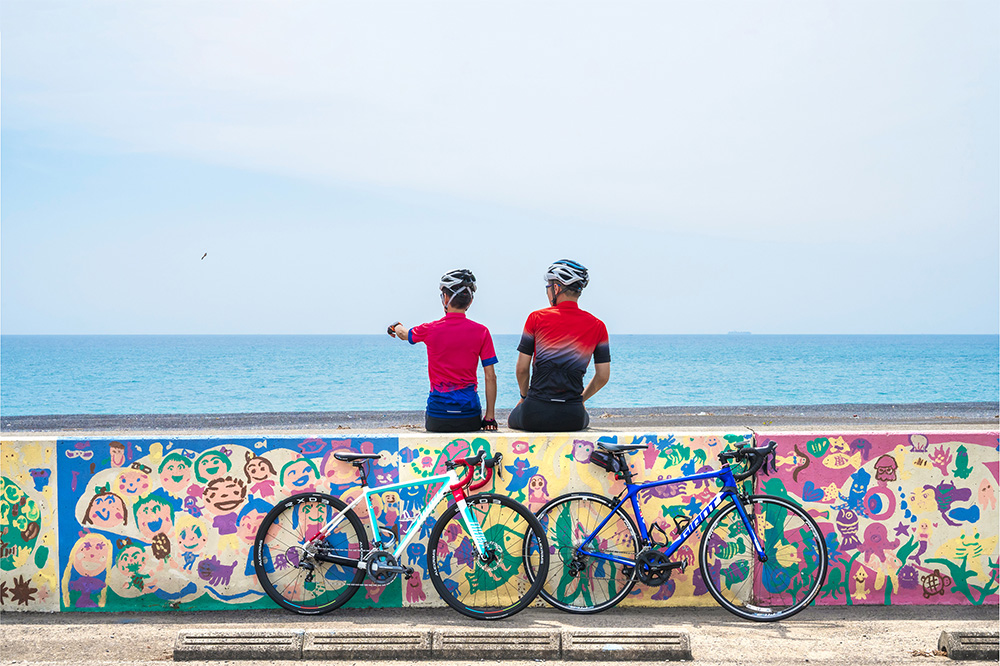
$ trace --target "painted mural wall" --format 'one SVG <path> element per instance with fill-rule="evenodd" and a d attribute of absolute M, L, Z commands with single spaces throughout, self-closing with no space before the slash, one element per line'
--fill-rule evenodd
<path fill-rule="evenodd" d="M 505 478 L 493 480 L 492 491 L 507 494 L 536 510 L 550 499 L 574 489 L 616 495 L 622 483 L 589 461 L 596 442 L 645 443 L 647 448 L 629 457 L 637 481 L 676 478 L 718 465 L 718 452 L 744 441 L 746 436 L 604 435 L 580 433 L 538 436 L 501 434 L 465 440 L 436 435 L 405 435 L 400 437 L 99 440 L 2 441 L 3 470 L 0 491 L 0 601 L 3 611 L 115 611 L 273 607 L 256 582 L 249 554 L 257 526 L 279 497 L 319 490 L 350 499 L 359 494 L 356 468 L 333 458 L 335 450 L 380 453 L 367 478 L 371 485 L 419 479 L 443 472 L 444 462 L 482 450 L 504 453 Z M 1000 464 L 997 433 L 882 434 L 862 435 L 758 435 L 758 440 L 779 442 L 774 468 L 758 475 L 757 490 L 794 499 L 807 508 L 825 532 L 830 554 L 830 571 L 818 604 L 998 604 L 998 475 Z M 441 605 L 424 570 L 427 538 L 441 505 L 408 548 L 403 560 L 419 573 L 386 586 L 367 586 L 348 606 Z M 646 493 L 641 504 L 645 519 L 671 538 L 718 492 L 715 482 L 672 484 Z M 637 584 L 627 604 L 715 605 L 692 565 L 656 589 Z M 407 491 L 381 493 L 373 506 L 374 519 L 405 532 L 436 487 L 425 486 Z M 691 564 L 696 564 L 696 534 L 677 553 Z"/>

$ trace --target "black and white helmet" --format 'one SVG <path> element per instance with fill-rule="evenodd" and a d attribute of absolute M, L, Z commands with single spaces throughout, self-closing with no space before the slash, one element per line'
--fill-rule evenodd
<path fill-rule="evenodd" d="M 463 292 L 469 292 L 470 299 L 476 290 L 476 279 L 473 273 L 467 269 L 455 269 L 444 274 L 440 281 L 440 289 L 452 297 Z"/>
<path fill-rule="evenodd" d="M 563 259 L 557 261 L 550 265 L 545 274 L 544 278 L 546 283 L 557 282 L 570 289 L 578 291 L 586 287 L 589 282 L 588 270 L 584 266 L 572 260 Z"/>

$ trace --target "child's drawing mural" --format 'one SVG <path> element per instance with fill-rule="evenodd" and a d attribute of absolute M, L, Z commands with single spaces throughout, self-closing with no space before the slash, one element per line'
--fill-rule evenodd
<path fill-rule="evenodd" d="M 39 442 L 18 442 L 15 447 L 4 443 L 2 450 L 2 475 L 0 479 L 0 607 L 4 610 L 49 611 L 59 610 L 59 588 L 57 570 L 56 507 L 53 477 L 56 446 L 55 441 Z"/>
<path fill-rule="evenodd" d="M 256 529 L 278 499 L 299 492 L 327 492 L 349 501 L 359 495 L 358 469 L 333 457 L 339 449 L 381 454 L 367 475 L 371 486 L 419 479 L 442 473 L 446 461 L 483 451 L 503 453 L 503 476 L 482 490 L 507 494 L 536 511 L 557 495 L 577 489 L 614 496 L 623 483 L 589 461 L 598 440 L 647 444 L 628 458 L 637 482 L 678 477 L 718 465 L 718 452 L 745 439 L 745 435 L 696 436 L 663 434 L 612 436 L 586 432 L 560 435 L 494 434 L 461 438 L 433 435 L 374 438 L 187 439 L 3 441 L 3 471 L 0 490 L 0 600 L 3 610 L 104 611 L 273 607 L 257 584 L 250 555 Z M 998 492 L 1000 464 L 997 433 L 906 434 L 757 435 L 778 442 L 774 468 L 757 476 L 758 491 L 790 497 L 806 507 L 824 531 L 830 553 L 830 571 L 817 603 L 837 605 L 874 604 L 998 604 Z M 644 494 L 640 504 L 656 541 L 672 540 L 718 491 L 715 481 L 667 485 Z M 426 542 L 437 515 L 431 515 L 401 558 L 416 574 L 385 586 L 367 585 L 348 605 L 441 605 L 426 573 Z M 429 484 L 383 492 L 374 498 L 371 512 L 379 525 L 398 536 L 409 529 L 438 487 Z M 688 566 L 659 587 L 636 586 L 625 604 L 715 605 L 700 579 L 697 566 Z M 697 534 L 678 553 L 691 565 L 696 565 Z"/>
<path fill-rule="evenodd" d="M 389 462 L 398 447 L 394 438 L 357 440 L 277 439 L 118 441 L 99 440 L 59 442 L 60 561 L 62 610 L 218 609 L 236 605 L 251 607 L 273 606 L 258 585 L 250 555 L 257 529 L 277 498 L 301 492 L 330 492 L 332 482 L 340 496 L 358 483 L 353 473 L 347 483 L 330 479 L 345 470 L 333 470 L 331 451 L 343 449 L 385 453 L 386 465 L 376 465 L 372 472 L 393 479 L 399 473 Z M 384 592 L 398 604 L 402 590 Z M 366 604 L 360 594 L 355 604 Z"/>

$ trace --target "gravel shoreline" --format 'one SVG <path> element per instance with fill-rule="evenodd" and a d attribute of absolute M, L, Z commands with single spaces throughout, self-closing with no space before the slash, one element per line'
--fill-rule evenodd
<path fill-rule="evenodd" d="M 867 404 L 765 406 L 700 406 L 591 409 L 591 431 L 651 430 L 752 429 L 769 431 L 796 430 L 996 430 L 1000 421 L 1000 405 L 996 402 L 973 402 L 967 403 Z M 220 414 L 72 415 L 4 416 L 0 420 L 0 433 L 7 435 L 69 434 L 84 433 L 92 436 L 104 433 L 115 434 L 169 433 L 175 435 L 217 432 L 227 435 L 295 434 L 339 431 L 358 432 L 406 431 L 423 432 L 423 413 L 414 411 L 357 411 L 353 412 L 319 412 Z M 508 410 L 498 410 L 497 416 L 503 432 Z"/>

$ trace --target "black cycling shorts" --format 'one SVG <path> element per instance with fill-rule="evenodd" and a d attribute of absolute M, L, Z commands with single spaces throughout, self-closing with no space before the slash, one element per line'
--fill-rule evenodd
<path fill-rule="evenodd" d="M 466 432 L 472 432 L 481 430 L 482 426 L 482 419 L 481 415 L 477 416 L 458 418 L 445 418 L 435 417 L 425 413 L 425 429 L 430 432 L 443 432 L 447 433 Z"/>
<path fill-rule="evenodd" d="M 530 397 L 522 402 L 512 410 L 508 417 L 507 423 L 508 427 L 520 430 L 538 432 L 565 432 L 583 430 L 589 426 L 589 416 L 582 401 L 578 402 L 554 402 L 537 400 Z"/>

